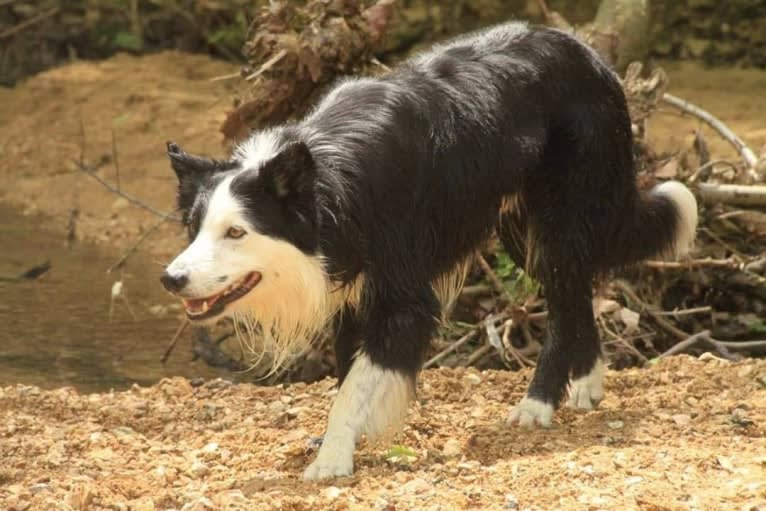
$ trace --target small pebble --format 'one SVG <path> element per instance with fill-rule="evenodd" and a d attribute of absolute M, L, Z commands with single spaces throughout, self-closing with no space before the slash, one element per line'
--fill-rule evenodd
<path fill-rule="evenodd" d="M 189 383 L 193 387 L 197 387 L 202 386 L 205 382 L 205 378 L 201 377 L 196 377 L 191 379 Z"/>
<path fill-rule="evenodd" d="M 29 488 L 29 490 L 32 495 L 35 495 L 44 491 L 52 491 L 52 489 L 50 485 L 46 483 L 35 483 L 37 484 L 32 484 Z"/>
<path fill-rule="evenodd" d="M 615 421 L 613 421 L 607 422 L 607 426 L 612 429 L 622 429 L 624 426 L 624 422 L 619 420 Z"/>
<path fill-rule="evenodd" d="M 322 495 L 327 498 L 330 499 L 335 499 L 341 494 L 341 490 L 338 488 L 334 486 L 329 486 L 322 491 Z"/>
<path fill-rule="evenodd" d="M 505 509 L 514 509 L 512 510 L 518 509 L 519 505 L 517 498 L 514 495 L 510 494 L 506 494 L 505 497 L 504 501 L 504 505 Z"/>
<path fill-rule="evenodd" d="M 210 471 L 209 467 L 204 463 L 200 461 L 195 461 L 192 465 L 191 472 L 194 476 L 199 477 L 203 477 L 209 473 Z"/>
<path fill-rule="evenodd" d="M 442 453 L 446 456 L 456 456 L 462 454 L 462 446 L 461 442 L 456 439 L 452 438 L 446 441 L 442 450 Z"/>

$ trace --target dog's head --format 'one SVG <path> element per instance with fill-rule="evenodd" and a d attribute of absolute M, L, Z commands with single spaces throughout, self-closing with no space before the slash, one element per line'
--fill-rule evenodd
<path fill-rule="evenodd" d="M 166 289 L 181 298 L 189 319 L 196 322 L 213 321 L 225 316 L 255 319 L 265 329 L 282 331 L 282 335 L 294 335 L 317 328 L 324 310 L 327 281 L 318 252 L 318 227 L 315 191 L 316 167 L 309 148 L 303 142 L 289 142 L 263 156 L 263 151 L 238 151 L 230 161 L 219 161 L 189 154 L 173 143 L 167 143 L 168 154 L 178 179 L 178 204 L 188 231 L 190 245 L 169 264 L 161 280 Z"/>

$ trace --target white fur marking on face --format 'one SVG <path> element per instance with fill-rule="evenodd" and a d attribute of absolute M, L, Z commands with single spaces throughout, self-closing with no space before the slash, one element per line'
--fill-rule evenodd
<path fill-rule="evenodd" d="M 696 199 L 690 190 L 682 183 L 675 181 L 667 181 L 655 187 L 652 192 L 668 197 L 675 205 L 678 211 L 680 219 L 680 224 L 676 236 L 673 255 L 676 257 L 682 257 L 688 254 L 693 244 L 696 234 L 696 230 L 698 222 L 698 207 Z"/>
<path fill-rule="evenodd" d="M 363 433 L 372 439 L 398 430 L 404 422 L 408 406 L 414 392 L 411 379 L 399 372 L 385 369 L 371 361 L 367 355 L 363 354 L 356 357 L 349 372 L 340 389 L 330 412 L 327 431 L 316 459 L 304 472 L 304 479 L 312 480 L 349 475 L 353 472 L 353 455 L 356 443 Z"/>
<path fill-rule="evenodd" d="M 235 148 L 234 153 L 234 157 L 242 162 L 242 169 L 256 169 L 264 162 L 269 160 L 278 154 L 279 150 L 279 138 L 274 130 L 264 130 L 254 134 Z"/>
<path fill-rule="evenodd" d="M 603 380 L 606 368 L 601 358 L 596 361 L 594 366 L 588 374 L 572 381 L 570 385 L 569 396 L 567 404 L 568 407 L 581 410 L 593 410 L 604 397 Z"/>
<path fill-rule="evenodd" d="M 261 234 L 248 221 L 242 204 L 231 194 L 230 184 L 233 177 L 228 177 L 217 186 L 212 195 L 198 234 L 193 243 L 169 266 L 169 270 L 188 272 L 189 283 L 183 292 L 186 298 L 201 298 L 218 293 L 231 283 L 254 271 L 261 273 L 261 280 L 248 294 L 226 306 L 224 314 L 234 318 L 238 337 L 250 354 L 257 358 L 270 351 L 272 368 L 276 370 L 292 357 L 306 349 L 336 311 L 328 298 L 329 282 L 320 257 L 307 255 L 289 242 Z M 246 228 L 248 234 L 237 240 L 225 238 L 225 232 L 233 225 Z M 223 274 L 229 278 L 223 282 L 218 280 Z"/>
<path fill-rule="evenodd" d="M 507 421 L 512 424 L 518 424 L 523 427 L 534 427 L 536 423 L 545 428 L 550 427 L 554 411 L 554 407 L 550 404 L 527 396 L 523 398 L 521 402 L 510 411 Z"/>

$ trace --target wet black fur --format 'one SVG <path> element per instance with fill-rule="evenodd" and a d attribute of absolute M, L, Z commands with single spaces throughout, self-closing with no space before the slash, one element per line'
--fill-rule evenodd
<path fill-rule="evenodd" d="M 336 348 L 340 378 L 346 374 L 358 346 L 377 364 L 413 375 L 419 370 L 440 314 L 440 304 L 430 283 L 471 255 L 496 229 L 512 257 L 542 282 L 549 308 L 549 334 L 529 390 L 529 396 L 558 406 L 569 380 L 589 373 L 601 351 L 591 306 L 593 276 L 664 251 L 672 244 L 680 221 L 673 203 L 661 195 L 640 195 L 636 188 L 630 122 L 624 94 L 614 74 L 586 46 L 561 31 L 510 24 L 436 48 L 425 58 L 412 59 L 384 77 L 343 84 L 303 121 L 281 127 L 275 133 L 287 151 L 259 169 L 247 169 L 235 179 L 233 190 L 249 207 L 253 223 L 270 235 L 290 241 L 309 254 L 321 253 L 334 280 L 349 284 L 363 274 L 361 304 L 348 306 L 341 316 Z M 190 173 L 180 173 L 179 207 L 189 210 L 194 202 L 188 190 Z M 500 217 L 502 199 L 515 196 L 519 207 Z M 215 183 L 214 173 L 192 186 L 196 193 Z M 238 163 L 210 163 L 210 170 L 226 172 Z"/>

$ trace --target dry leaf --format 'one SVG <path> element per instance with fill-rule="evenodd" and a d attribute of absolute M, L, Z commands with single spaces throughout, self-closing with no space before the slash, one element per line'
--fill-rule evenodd
<path fill-rule="evenodd" d="M 625 324 L 625 330 L 622 332 L 625 334 L 631 334 L 638 331 L 639 320 L 640 318 L 640 314 L 627 308 L 628 307 L 624 307 L 618 311 L 619 317 L 621 321 Z"/>
<path fill-rule="evenodd" d="M 666 179 L 671 179 L 677 177 L 678 173 L 679 162 L 674 158 L 672 158 L 655 172 L 655 177 Z"/>

